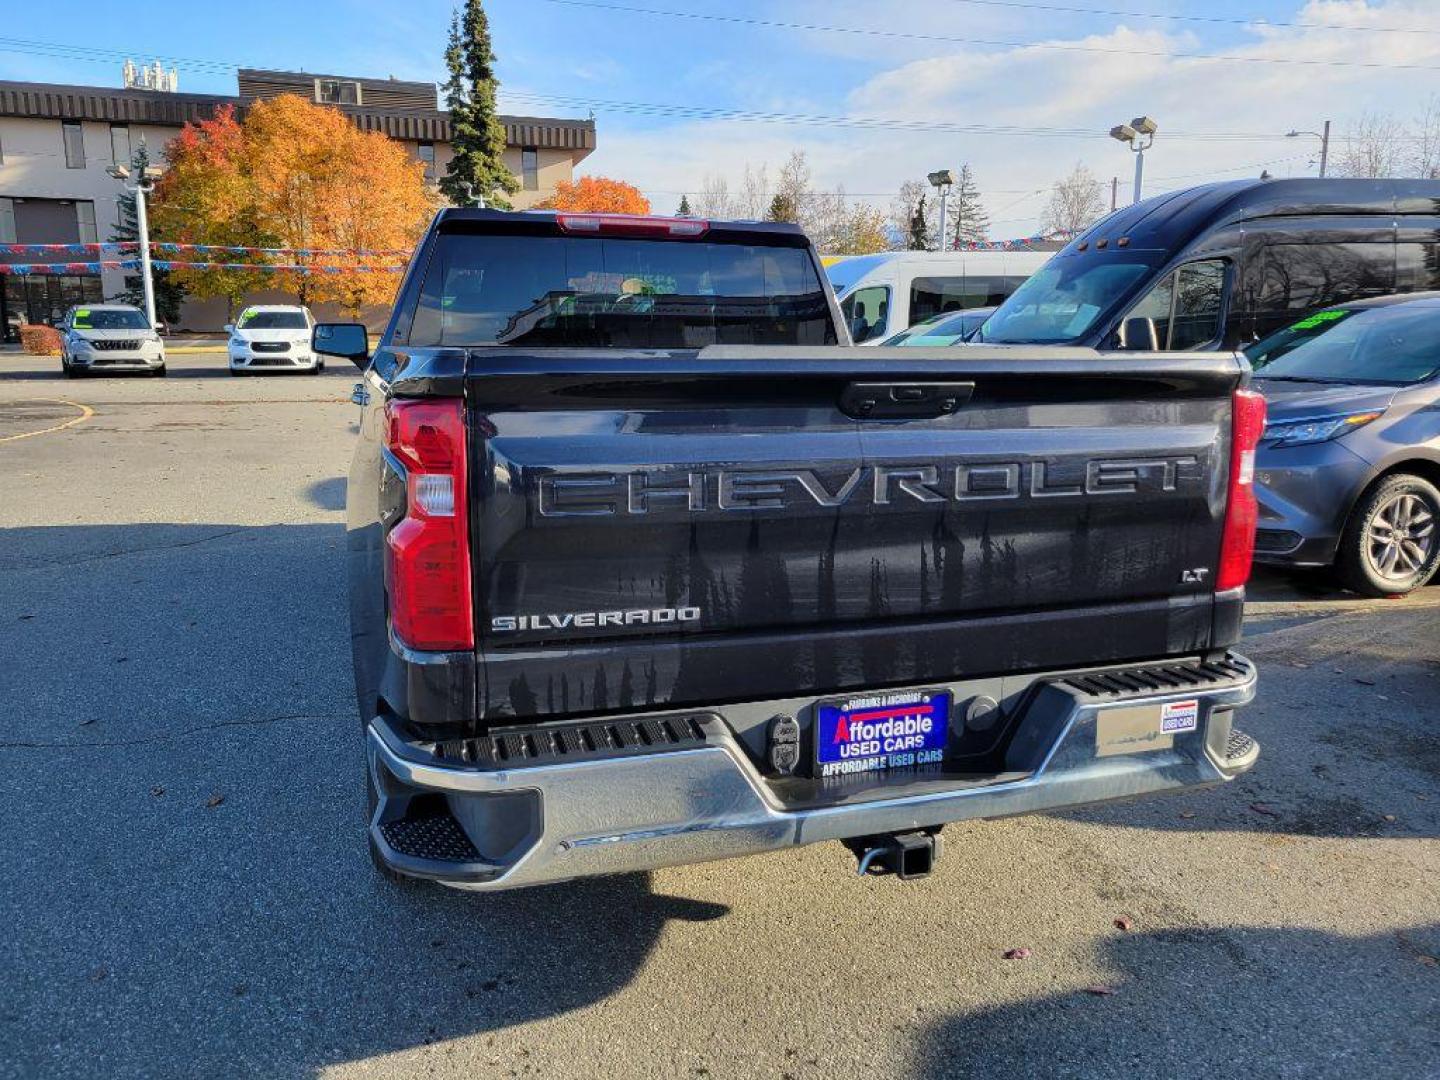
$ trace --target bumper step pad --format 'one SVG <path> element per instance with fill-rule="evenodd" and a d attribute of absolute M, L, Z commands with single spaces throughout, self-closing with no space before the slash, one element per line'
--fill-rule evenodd
<path fill-rule="evenodd" d="M 1210 690 L 1241 683 L 1250 678 L 1254 668 L 1249 661 L 1235 654 L 1228 654 L 1224 659 L 1207 662 L 1170 663 L 1068 677 L 1058 683 L 1093 701 L 1111 703 L 1130 696 L 1147 696 L 1170 691 Z"/>
<path fill-rule="evenodd" d="M 436 760 L 485 768 L 531 766 L 620 757 L 657 752 L 696 748 L 707 745 L 703 722 L 715 719 L 707 713 L 653 718 L 586 722 L 511 729 L 472 738 L 450 740 L 434 744 L 431 753 Z"/>
<path fill-rule="evenodd" d="M 398 853 L 414 858 L 443 862 L 470 863 L 479 860 L 479 854 L 457 821 L 448 814 L 435 816 L 400 819 L 381 823 L 379 829 L 386 842 Z"/>
<path fill-rule="evenodd" d="M 1228 740 L 1225 756 L 1225 765 L 1227 769 L 1236 770 L 1249 767 L 1258 756 L 1259 748 L 1257 742 L 1250 736 L 1232 727 Z"/>

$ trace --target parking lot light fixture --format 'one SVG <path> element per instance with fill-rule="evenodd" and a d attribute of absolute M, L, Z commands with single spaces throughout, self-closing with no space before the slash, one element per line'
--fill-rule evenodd
<path fill-rule="evenodd" d="M 142 175 L 136 178 L 134 184 L 125 183 L 131 178 L 131 170 L 123 164 L 115 164 L 106 169 L 109 175 L 125 184 L 125 189 L 134 194 L 138 253 L 144 308 L 148 324 L 153 330 L 157 325 L 148 228 L 147 197 L 153 192 L 156 180 L 163 175 L 163 169 L 156 166 L 145 167 Z"/>
<path fill-rule="evenodd" d="M 1330 135 L 1331 121 L 1325 120 L 1322 126 L 1322 131 L 1318 132 L 1314 131 L 1293 129 L 1286 133 L 1286 138 L 1295 138 L 1308 135 L 1321 139 L 1321 145 L 1319 163 L 1319 178 L 1325 178 L 1327 169 L 1328 157 L 1328 147 Z"/>
<path fill-rule="evenodd" d="M 1127 145 L 1136 156 L 1136 161 L 1132 203 L 1138 203 L 1141 198 L 1143 179 L 1144 152 L 1153 145 L 1154 137 L 1158 130 L 1158 125 L 1154 119 L 1148 116 L 1139 116 L 1126 123 L 1118 124 L 1109 131 L 1110 136 L 1118 141 Z"/>
<path fill-rule="evenodd" d="M 938 250 L 943 251 L 947 250 L 948 217 L 947 210 L 948 193 L 954 182 L 953 172 L 947 168 L 929 173 L 927 179 L 937 190 L 940 202 L 939 215 L 939 239 Z"/>

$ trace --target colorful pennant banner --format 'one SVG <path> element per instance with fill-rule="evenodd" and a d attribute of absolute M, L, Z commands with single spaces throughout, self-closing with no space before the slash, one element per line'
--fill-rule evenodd
<path fill-rule="evenodd" d="M 101 254 L 135 250 L 139 245 L 134 242 L 112 242 L 110 243 L 57 243 L 35 244 L 10 244 L 0 245 L 0 249 L 10 254 L 17 255 L 72 254 Z"/>
<path fill-rule="evenodd" d="M 136 260 L 107 260 L 83 262 L 55 263 L 0 263 L 0 276 L 16 275 L 21 276 L 36 274 L 97 274 L 104 270 L 115 270 L 128 269 L 136 265 Z"/>
<path fill-rule="evenodd" d="M 306 274 L 380 273 L 400 273 L 405 267 L 396 265 L 386 266 L 302 264 L 287 263 L 283 264 L 162 260 L 151 260 L 152 268 L 163 271 L 175 269 L 239 271 L 270 271 Z"/>
<path fill-rule="evenodd" d="M 290 272 L 304 275 L 315 274 L 336 275 L 348 273 L 367 273 L 387 274 L 400 273 L 405 267 L 396 265 L 384 266 L 350 265 L 233 263 L 164 260 L 151 260 L 154 270 L 167 271 L 174 269 Z M 56 263 L 0 263 L 0 276 L 52 274 L 97 274 L 104 270 L 136 270 L 139 264 L 138 259 L 130 259 Z"/>
<path fill-rule="evenodd" d="M 152 250 L 168 253 L 188 252 L 238 254 L 254 253 L 269 255 L 294 255 L 304 258 L 315 256 L 385 257 L 409 257 L 410 252 L 405 250 L 306 249 L 278 247 L 260 247 L 152 242 Z"/>

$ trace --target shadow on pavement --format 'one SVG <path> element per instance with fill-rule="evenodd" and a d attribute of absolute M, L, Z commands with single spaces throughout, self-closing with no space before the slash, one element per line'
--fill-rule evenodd
<path fill-rule="evenodd" d="M 362 736 L 352 699 L 341 527 L 337 524 L 254 527 L 168 524 L 0 530 L 0 638 L 11 710 L 0 729 L 3 888 L 0 892 L 0 1041 L 6 1048 L 0 1076 L 250 1075 L 309 1077 L 331 1065 L 550 1017 L 597 1004 L 625 987 L 642 967 L 668 922 L 718 919 L 729 910 L 722 905 L 652 894 L 648 875 L 636 875 L 498 895 L 460 893 L 432 885 L 396 886 L 376 877 L 365 851 Z"/>
<path fill-rule="evenodd" d="M 344 511 L 346 504 L 346 489 L 347 479 L 343 477 L 333 477 L 313 482 L 307 487 L 305 495 L 315 506 L 321 509 L 335 511 Z"/>
<path fill-rule="evenodd" d="M 918 1038 L 918 1078 L 1010 1076 L 1032 1078 L 1115 1077 L 1335 1077 L 1415 1077 L 1414 1061 L 1440 1062 L 1440 923 L 1353 939 L 1315 930 L 1249 927 L 1121 934 L 1102 944 L 1100 960 L 1109 973 L 1091 990 L 1063 974 L 1055 980 L 1072 984 L 1026 1001 L 944 1018 L 923 1029 Z M 1026 965 L 1046 965 L 1044 950 L 1038 947 Z"/>
<path fill-rule="evenodd" d="M 101 373 L 87 373 L 77 378 L 66 378 L 61 370 L 59 357 L 27 357 L 25 368 L 11 368 L 0 358 L 0 384 L 9 381 L 51 382 L 67 386 L 82 386 L 95 381 L 152 380 L 159 382 L 163 380 L 147 372 L 135 371 L 109 371 Z M 232 379 L 224 354 L 169 356 L 166 363 L 167 379 Z M 307 371 L 267 371 L 260 374 L 248 373 L 240 380 L 259 379 L 279 380 L 312 378 L 355 381 L 357 372 L 349 363 L 327 364 L 326 369 L 317 376 Z"/>

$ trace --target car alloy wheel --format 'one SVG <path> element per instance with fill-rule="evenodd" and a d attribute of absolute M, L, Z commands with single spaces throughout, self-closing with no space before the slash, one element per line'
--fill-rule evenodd
<path fill-rule="evenodd" d="M 1403 581 L 1418 573 L 1428 563 L 1435 541 L 1436 510 L 1418 493 L 1403 491 L 1394 495 L 1380 506 L 1371 518 L 1367 527 L 1367 556 L 1376 574 L 1382 578 Z"/>
<path fill-rule="evenodd" d="M 1436 527 L 1440 514 L 1440 489 L 1426 477 L 1408 473 L 1393 473 L 1379 480 L 1362 496 L 1352 512 L 1337 550 L 1337 570 L 1345 585 L 1361 594 L 1378 597 L 1404 594 L 1422 586 L 1435 575 L 1440 562 L 1440 533 Z"/>

